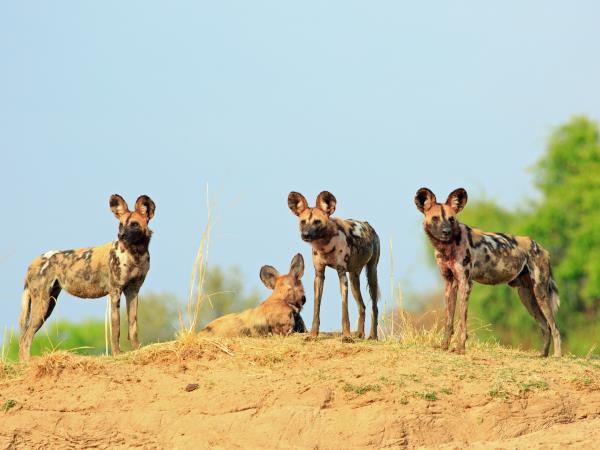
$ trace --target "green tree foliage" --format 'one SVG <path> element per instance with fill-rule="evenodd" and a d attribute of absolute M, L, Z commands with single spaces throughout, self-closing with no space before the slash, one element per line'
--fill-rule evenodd
<path fill-rule="evenodd" d="M 567 349 L 577 354 L 586 354 L 600 342 L 600 146 L 598 125 L 584 117 L 576 117 L 556 130 L 550 138 L 546 154 L 533 169 L 537 186 L 541 194 L 537 201 L 529 203 L 526 209 L 509 211 L 491 201 L 470 202 L 460 217 L 462 222 L 487 231 L 498 231 L 530 236 L 551 252 L 555 276 L 561 295 L 558 323 Z M 481 329 L 478 333 L 481 337 L 499 336 L 502 342 L 527 347 L 539 347 L 542 338 L 539 328 L 521 305 L 517 293 L 507 286 L 484 286 L 475 284 L 469 305 L 471 327 L 475 329 L 482 323 L 492 324 L 493 333 Z"/>

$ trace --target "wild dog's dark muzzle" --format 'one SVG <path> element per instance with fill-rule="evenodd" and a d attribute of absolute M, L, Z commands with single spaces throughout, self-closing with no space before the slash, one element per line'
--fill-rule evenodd
<path fill-rule="evenodd" d="M 301 301 L 301 302 L 303 306 L 306 302 L 306 297 L 304 296 L 302 296 Z"/>
<path fill-rule="evenodd" d="M 146 235 L 140 227 L 126 227 L 121 230 L 118 235 L 119 239 L 121 239 L 126 242 L 132 244 L 137 244 L 142 243 L 146 239 Z"/>
<path fill-rule="evenodd" d="M 319 228 L 310 227 L 301 231 L 301 237 L 303 241 L 309 242 L 320 239 L 326 237 L 327 233 L 327 229 L 323 227 L 323 228 L 319 227 Z"/>

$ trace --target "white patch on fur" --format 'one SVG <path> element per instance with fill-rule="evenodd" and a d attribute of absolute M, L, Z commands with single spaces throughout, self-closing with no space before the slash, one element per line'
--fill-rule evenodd
<path fill-rule="evenodd" d="M 364 230 L 363 225 L 359 223 L 355 223 L 355 225 L 353 229 L 354 233 L 355 236 L 359 237 L 363 237 L 363 232 Z"/>
<path fill-rule="evenodd" d="M 55 255 L 56 254 L 60 252 L 56 250 L 51 250 L 53 251 L 49 251 L 43 254 L 42 257 L 48 259 Z"/>
<path fill-rule="evenodd" d="M 488 243 L 495 249 L 497 248 L 497 242 L 492 238 L 490 236 L 484 235 L 484 240 Z"/>

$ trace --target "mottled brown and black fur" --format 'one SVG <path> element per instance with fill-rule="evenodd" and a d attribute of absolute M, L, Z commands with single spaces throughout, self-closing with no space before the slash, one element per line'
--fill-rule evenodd
<path fill-rule="evenodd" d="M 36 258 L 29 267 L 25 279 L 20 320 L 21 333 L 20 348 L 20 356 L 22 360 L 29 358 L 31 345 L 34 335 L 48 318 L 55 306 L 58 296 L 63 289 L 72 295 L 82 298 L 98 298 L 106 295 L 110 295 L 112 332 L 111 341 L 113 354 L 120 354 L 119 341 L 119 310 L 121 293 L 125 295 L 129 322 L 128 337 L 134 348 L 138 348 L 137 314 L 138 292 L 143 283 L 150 266 L 149 244 L 152 232 L 148 227 L 148 222 L 154 216 L 155 204 L 151 199 L 144 195 L 137 199 L 134 212 L 129 211 L 127 204 L 121 196 L 115 194 L 111 196 L 109 204 L 112 211 L 119 221 L 118 240 L 96 247 L 62 251 L 50 251 Z"/>
<path fill-rule="evenodd" d="M 378 313 L 377 299 L 378 293 L 377 266 L 380 254 L 380 244 L 378 235 L 369 223 L 355 220 L 330 217 L 336 209 L 336 198 L 330 192 L 324 191 L 317 196 L 315 207 L 310 208 L 304 196 L 296 192 L 291 192 L 288 197 L 288 207 L 299 219 L 301 238 L 312 245 L 313 262 L 315 269 L 314 294 L 314 310 L 311 334 L 313 338 L 318 335 L 320 323 L 320 308 L 326 267 L 334 268 L 338 272 L 342 301 L 342 340 L 352 342 L 348 310 L 348 272 L 353 296 L 358 306 L 359 312 L 357 337 L 364 338 L 365 306 L 361 293 L 359 277 L 363 268 L 366 267 L 367 280 L 372 304 L 371 327 L 369 339 L 377 339 Z"/>
<path fill-rule="evenodd" d="M 304 272 L 304 260 L 301 254 L 297 254 L 292 260 L 289 273 L 281 276 L 278 271 L 271 266 L 262 266 L 260 273 L 260 277 L 265 286 L 273 291 L 272 295 L 256 307 L 242 312 L 225 315 L 210 322 L 200 333 L 206 335 L 228 337 L 282 335 L 288 335 L 294 332 L 304 333 L 306 330 L 300 312 L 306 300 L 301 279 Z"/>
<path fill-rule="evenodd" d="M 455 218 L 467 203 L 467 192 L 461 188 L 452 192 L 444 204 L 437 203 L 435 195 L 428 188 L 420 188 L 415 197 L 415 205 L 425 215 L 424 226 L 425 232 L 435 249 L 436 261 L 445 283 L 446 321 L 442 348 L 447 350 L 453 333 L 453 322 L 457 296 L 460 303 L 459 324 L 459 333 L 456 351 L 460 353 L 464 352 L 467 335 L 467 307 L 473 281 L 488 285 L 506 284 L 517 289 L 520 299 L 528 311 L 541 327 L 544 338 L 543 356 L 548 356 L 552 337 L 554 344 L 554 356 L 561 356 L 561 338 L 555 319 L 555 314 L 560 304 L 557 287 L 552 275 L 549 253 L 529 237 L 495 233 L 484 232 L 461 223 Z"/>

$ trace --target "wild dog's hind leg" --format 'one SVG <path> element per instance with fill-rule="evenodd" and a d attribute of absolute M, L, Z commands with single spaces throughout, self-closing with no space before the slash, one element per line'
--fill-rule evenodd
<path fill-rule="evenodd" d="M 342 299 L 342 342 L 353 342 L 350 331 L 350 327 L 348 307 L 348 278 L 346 273 L 344 269 L 339 269 L 338 272 L 340 286 L 340 290 Z"/>
<path fill-rule="evenodd" d="M 534 293 L 531 279 L 528 273 L 519 277 L 508 285 L 516 288 L 521 301 L 531 315 L 537 322 L 541 328 L 544 340 L 542 355 L 544 357 L 548 356 L 551 342 L 551 335 L 550 328 L 536 300 Z"/>
<path fill-rule="evenodd" d="M 357 329 L 357 337 L 362 339 L 364 336 L 365 314 L 366 310 L 364 302 L 361 294 L 360 287 L 360 272 L 350 272 L 350 284 L 353 296 L 358 306 L 359 314 Z"/>
<path fill-rule="evenodd" d="M 124 292 L 126 299 L 126 303 L 128 319 L 128 339 L 130 342 L 133 349 L 137 349 L 141 346 L 138 339 L 137 316 L 138 300 L 138 296 L 139 286 L 126 288 Z"/>
<path fill-rule="evenodd" d="M 23 324 L 21 332 L 19 355 L 21 360 L 25 360 L 29 359 L 31 346 L 35 333 L 38 331 L 49 317 L 55 306 L 57 298 L 61 291 L 61 287 L 57 281 L 54 281 L 49 289 L 41 292 L 37 289 L 29 290 L 30 300 L 30 304 L 29 321 Z"/>
<path fill-rule="evenodd" d="M 550 272 L 549 267 L 539 267 L 535 264 L 532 264 L 530 268 L 531 277 L 533 285 L 533 290 L 537 303 L 547 322 L 553 339 L 554 347 L 554 357 L 561 357 L 561 340 L 560 333 L 555 320 L 550 290 Z"/>
<path fill-rule="evenodd" d="M 111 312 L 111 346 L 113 355 L 117 355 L 121 353 L 120 348 L 119 342 L 120 334 L 120 297 L 121 293 L 120 290 L 115 290 L 109 293 Z"/>
<path fill-rule="evenodd" d="M 378 239 L 377 244 L 376 251 L 366 266 L 366 273 L 369 292 L 371 299 L 371 305 L 372 309 L 371 318 L 371 325 L 369 337 L 370 340 L 378 340 L 378 299 L 379 293 L 377 271 L 377 266 L 379 258 L 379 250 Z"/>
<path fill-rule="evenodd" d="M 443 339 L 441 345 L 442 350 L 448 350 L 452 336 L 454 332 L 454 325 L 453 327 L 457 295 L 458 285 L 455 279 L 445 279 L 445 330 Z"/>

